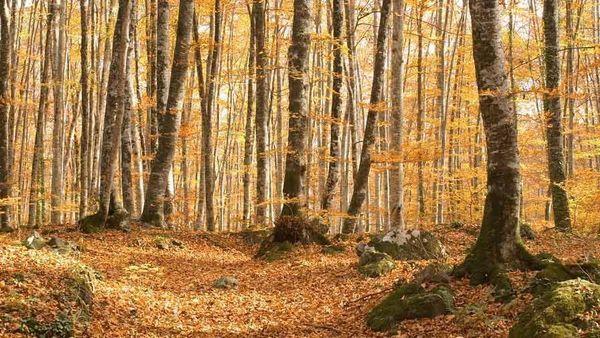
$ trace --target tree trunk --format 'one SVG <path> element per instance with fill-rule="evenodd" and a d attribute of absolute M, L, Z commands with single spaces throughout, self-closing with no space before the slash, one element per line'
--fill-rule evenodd
<path fill-rule="evenodd" d="M 0 39 L 0 201 L 10 197 L 10 184 L 9 179 L 10 175 L 9 154 L 9 101 L 8 103 L 9 96 L 8 83 L 10 71 L 11 36 L 9 30 L 9 25 L 8 10 L 5 0 L 0 0 L 0 28 L 1 32 Z M 6 203 L 0 203 L 0 232 L 12 230 L 10 223 L 9 212 L 9 205 Z"/>
<path fill-rule="evenodd" d="M 89 178 L 88 176 L 90 163 L 89 162 L 89 153 L 91 149 L 89 145 L 90 139 L 90 114 L 89 99 L 88 60 L 88 4 L 87 0 L 80 0 L 80 6 L 81 28 L 81 75 L 80 79 L 81 91 L 81 108 L 82 112 L 81 116 L 82 122 L 81 128 L 80 151 L 80 192 L 79 217 L 83 217 L 87 213 L 88 190 L 89 186 L 88 182 Z"/>
<path fill-rule="evenodd" d="M 371 157 L 375 140 L 375 135 L 377 116 L 385 106 L 382 101 L 383 91 L 383 81 L 386 51 L 387 24 L 389 15 L 391 0 L 384 0 L 381 7 L 380 22 L 378 32 L 375 57 L 369 109 L 364 132 L 360 163 L 354 183 L 354 189 L 347 213 L 349 215 L 344 219 L 343 228 L 343 233 L 349 233 L 353 232 L 364 201 L 366 197 L 368 184 L 368 179 L 372 161 Z"/>
<path fill-rule="evenodd" d="M 404 30 L 404 0 L 393 0 L 393 7 L 394 12 L 393 21 L 393 27 L 391 65 L 391 92 L 392 110 L 391 114 L 392 120 L 391 150 L 393 151 L 395 159 L 394 167 L 391 171 L 390 180 L 390 190 L 392 211 L 391 214 L 391 228 L 404 229 L 404 189 L 403 155 L 402 146 L 404 117 L 403 106 L 403 54 L 404 44 L 403 40 Z"/>
<path fill-rule="evenodd" d="M 157 150 L 152 162 L 152 168 L 149 180 L 141 221 L 160 227 L 164 226 L 163 202 L 169 171 L 172 166 L 180 123 L 180 113 L 185 85 L 187 77 L 189 52 L 191 47 L 191 39 L 194 11 L 194 0 L 181 0 L 179 9 L 177 34 L 167 102 L 164 115 L 159 121 L 159 137 Z"/>
<path fill-rule="evenodd" d="M 249 7 L 250 25 L 250 43 L 248 59 L 248 75 L 249 77 L 247 83 L 247 106 L 245 124 L 244 157 L 243 164 L 244 164 L 243 187 L 243 208 L 242 212 L 243 224 L 244 229 L 250 226 L 250 208 L 251 204 L 250 189 L 252 158 L 253 147 L 252 118 L 254 110 L 254 97 L 255 57 L 255 29 L 254 4 L 251 10 Z"/>
<path fill-rule="evenodd" d="M 267 207 L 266 203 L 266 199 L 268 187 L 267 176 L 267 141 L 268 103 L 267 72 L 268 60 L 267 51 L 265 45 L 265 1 L 261 0 L 256 0 L 253 4 L 254 23 L 255 25 L 254 29 L 256 45 L 256 114 L 255 118 L 256 134 L 256 154 L 257 166 L 256 189 L 256 225 L 262 225 L 265 223 Z"/>
<path fill-rule="evenodd" d="M 132 128 L 133 100 L 133 84 L 131 80 L 131 70 L 133 62 L 133 52 L 134 48 L 133 43 L 133 26 L 135 22 L 134 12 L 131 10 L 131 24 L 129 33 L 130 41 L 127 51 L 127 55 L 125 76 L 124 91 L 125 98 L 124 98 L 122 130 L 121 135 L 121 182 L 123 206 L 131 216 L 136 214 L 134 194 L 133 191 L 134 184 L 132 174 L 132 163 L 133 141 Z M 131 0 L 134 7 L 135 5 L 135 0 Z"/>
<path fill-rule="evenodd" d="M 544 55 L 545 59 L 545 66 L 546 88 L 544 96 L 544 108 L 546 120 L 546 128 L 548 165 L 554 217 L 554 221 L 556 228 L 562 231 L 570 231 L 571 225 L 569 206 L 565 183 L 566 177 L 564 169 L 564 149 L 563 142 L 559 86 L 560 77 L 559 50 L 558 15 L 557 0 L 544 0 L 544 9 L 543 14 L 545 45 Z"/>
<path fill-rule="evenodd" d="M 302 195 L 304 181 L 306 173 L 306 161 L 305 157 L 307 125 L 308 121 L 307 101 L 308 93 L 308 77 L 310 38 L 312 30 L 312 21 L 311 16 L 312 0 L 294 0 L 294 11 L 291 42 L 288 52 L 289 109 L 288 134 L 288 141 L 283 192 L 285 201 L 280 216 L 291 216 L 300 217 L 302 213 L 301 208 L 306 204 Z"/>
<path fill-rule="evenodd" d="M 51 197 L 51 221 L 54 225 L 62 223 L 62 212 L 61 210 L 63 201 L 63 181 L 64 173 L 63 169 L 64 121 L 64 90 L 63 86 L 64 74 L 66 22 L 66 7 L 65 0 L 61 0 L 60 5 L 56 5 L 55 1 L 52 1 L 53 5 L 58 6 L 59 16 L 59 32 L 58 41 L 56 47 L 56 59 L 54 63 L 53 73 L 54 87 L 54 113 L 53 134 L 52 149 L 53 147 L 52 166 Z"/>
<path fill-rule="evenodd" d="M 457 270 L 458 274 L 469 274 L 472 282 L 476 284 L 491 282 L 498 287 L 510 287 L 508 280 L 503 273 L 504 269 L 511 267 L 526 268 L 533 267 L 534 259 L 523 246 L 519 232 L 519 204 L 521 193 L 521 181 L 519 157 L 517 142 L 517 117 L 510 99 L 510 94 L 505 67 L 505 57 L 501 40 L 499 6 L 497 0 L 470 0 L 469 4 L 470 8 L 473 37 L 473 53 L 479 96 L 480 111 L 486 135 L 487 153 L 487 181 L 488 189 L 485 204 L 481 230 L 477 240 L 462 266 Z"/>
<path fill-rule="evenodd" d="M 331 206 L 334 195 L 334 191 L 337 186 L 340 175 L 340 133 L 342 102 L 341 96 L 343 71 L 342 62 L 342 52 L 343 42 L 342 38 L 343 10 L 341 0 L 333 0 L 332 20 L 333 32 L 333 52 L 334 56 L 332 74 L 333 78 L 331 92 L 331 109 L 329 163 L 327 178 L 324 189 L 321 204 L 322 210 L 328 210 Z"/>
<path fill-rule="evenodd" d="M 102 142 L 100 170 L 99 208 L 96 214 L 85 217 L 79 222 L 82 230 L 88 232 L 93 231 L 110 224 L 106 224 L 109 214 L 111 202 L 111 197 L 114 193 L 114 179 L 121 142 L 121 132 L 123 117 L 123 111 L 126 69 L 127 45 L 131 4 L 131 0 L 119 0 L 119 7 L 113 39 L 112 56 L 110 68 L 104 118 L 104 130 Z"/>

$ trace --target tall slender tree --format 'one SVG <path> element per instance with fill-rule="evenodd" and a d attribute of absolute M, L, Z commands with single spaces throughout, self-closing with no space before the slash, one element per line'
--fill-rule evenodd
<path fill-rule="evenodd" d="M 289 100 L 288 141 L 283 191 L 285 202 L 282 208 L 281 215 L 286 216 L 300 217 L 305 203 L 303 196 L 303 186 L 307 168 L 305 156 L 308 116 L 308 84 L 309 52 L 313 20 L 311 18 L 312 0 L 294 0 L 293 6 L 294 12 L 292 27 L 291 45 L 288 50 L 288 62 Z"/>
<path fill-rule="evenodd" d="M 99 202 L 98 211 L 94 214 L 87 216 L 80 220 L 80 227 L 82 231 L 87 232 L 97 231 L 106 226 L 112 227 L 120 226 L 124 215 L 116 200 L 114 180 L 117 167 L 118 156 L 121 145 L 121 132 L 123 117 L 127 49 L 131 4 L 131 0 L 119 0 L 119 6 L 113 38 L 112 57 L 110 68 L 104 116 L 104 129 L 101 149 Z M 115 218 L 109 219 L 110 214 L 114 214 Z"/>
<path fill-rule="evenodd" d="M 9 28 L 9 21 L 8 10 L 6 0 L 0 0 L 0 98 L 0 232 L 12 230 L 12 226 L 10 224 L 8 198 L 10 197 L 10 184 L 9 179 L 10 175 L 9 154 L 9 86 L 11 39 Z"/>
<path fill-rule="evenodd" d="M 368 180 L 372 162 L 373 147 L 375 143 L 375 136 L 377 117 L 385 106 L 383 101 L 383 82 L 386 53 L 387 24 L 390 11 L 391 0 L 383 0 L 381 7 L 379 25 L 376 44 L 375 57 L 369 109 L 365 126 L 360 162 L 354 183 L 354 188 L 351 200 L 347 212 L 347 216 L 344 220 L 342 229 L 343 233 L 350 233 L 354 231 L 358 217 L 367 194 Z"/>
<path fill-rule="evenodd" d="M 169 86 L 167 103 L 164 114 L 159 121 L 159 134 L 158 147 L 152 162 L 152 166 L 141 221 L 161 228 L 164 224 L 164 197 L 169 171 L 172 166 L 180 123 L 180 114 L 187 77 L 189 60 L 192 38 L 191 39 L 194 13 L 194 0 L 181 0 L 179 7 L 177 33 Z"/>
<path fill-rule="evenodd" d="M 88 21 L 88 0 L 80 0 L 81 34 L 81 44 L 80 48 L 81 66 L 81 74 L 80 78 L 81 92 L 81 117 L 80 162 L 80 172 L 79 178 L 80 189 L 79 214 L 81 218 L 87 211 L 89 181 L 88 173 L 89 175 L 90 157 L 89 155 L 91 150 L 90 143 L 90 128 L 91 116 L 89 100 L 89 81 L 88 70 L 89 66 L 88 53 L 88 30 L 89 26 Z"/>
<path fill-rule="evenodd" d="M 546 121 L 546 131 L 548 164 L 554 221 L 556 228 L 562 231 L 569 231 L 571 227 L 569 204 L 565 184 L 566 179 L 564 151 L 562 130 L 562 117 L 559 92 L 560 78 L 559 47 L 558 18 L 558 8 L 556 0 L 544 0 L 543 15 L 545 46 L 544 44 L 545 75 L 546 86 L 544 96 L 544 109 Z"/>
<path fill-rule="evenodd" d="M 329 162 L 328 173 L 320 207 L 324 210 L 330 209 L 333 200 L 334 192 L 339 180 L 340 174 L 340 129 L 341 121 L 342 99 L 341 94 L 343 77 L 342 52 L 343 42 L 342 38 L 343 12 L 342 2 L 339 0 L 333 0 L 332 3 L 333 52 L 334 56 L 332 74 L 331 103 L 331 107 Z"/>
<path fill-rule="evenodd" d="M 256 189 L 256 224 L 262 224 L 265 222 L 267 209 L 266 200 L 268 188 L 267 173 L 267 136 L 268 130 L 267 126 L 268 118 L 268 81 L 267 77 L 268 57 L 265 42 L 266 25 L 265 24 L 265 1 L 261 0 L 255 0 L 253 4 L 254 25 L 255 23 L 254 31 L 256 46 L 256 114 L 255 118 L 256 132 L 256 156 L 257 166 Z"/>

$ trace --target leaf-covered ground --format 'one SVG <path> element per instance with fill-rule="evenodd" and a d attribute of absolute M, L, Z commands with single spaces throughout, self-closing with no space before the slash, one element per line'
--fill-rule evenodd
<path fill-rule="evenodd" d="M 130 233 L 112 232 L 90 235 L 84 235 L 65 228 L 53 228 L 53 235 L 75 242 L 82 250 L 62 255 L 49 249 L 29 250 L 20 244 L 27 231 L 0 235 L 0 336 L 25 336 L 28 329 L 24 323 L 60 323 L 58 314 L 76 315 L 77 299 L 69 296 L 72 288 L 68 276 L 82 266 L 89 266 L 102 276 L 94 285 L 91 315 L 88 322 L 75 326 L 76 336 L 109 337 L 311 337 L 379 336 L 367 328 L 364 321 L 366 314 L 398 280 L 407 279 L 427 262 L 402 263 L 388 276 L 376 279 L 367 278 L 357 273 L 354 240 L 347 241 L 345 253 L 324 254 L 319 246 L 299 247 L 280 260 L 269 262 L 253 259 L 258 245 L 252 244 L 240 234 L 223 234 L 135 229 Z M 516 316 L 531 299 L 525 292 L 509 304 L 494 303 L 487 286 L 471 287 L 466 280 L 456 280 L 451 283 L 456 295 L 457 310 L 454 314 L 433 319 L 404 321 L 399 328 L 399 337 L 427 336 L 432 337 L 501 337 L 506 335 Z M 532 252 L 546 251 L 566 260 L 575 261 L 588 255 L 600 257 L 600 240 L 596 238 L 560 235 L 552 231 L 538 233 L 538 239 L 527 243 Z M 475 227 L 457 230 L 440 226 L 435 232 L 446 245 L 453 263 L 460 261 L 474 239 Z M 233 276 L 239 280 L 238 288 L 226 290 L 213 288 L 213 281 L 224 275 Z M 517 287 L 524 287 L 532 273 L 514 273 L 510 275 Z M 170 243 L 174 239 L 184 244 L 182 248 L 172 245 L 165 249 L 158 249 L 155 243 L 165 239 Z"/>

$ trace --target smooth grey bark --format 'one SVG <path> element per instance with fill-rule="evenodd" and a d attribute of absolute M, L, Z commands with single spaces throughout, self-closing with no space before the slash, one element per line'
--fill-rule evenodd
<path fill-rule="evenodd" d="M 256 188 L 256 224 L 261 225 L 265 223 L 267 211 L 266 199 L 268 190 L 267 171 L 267 163 L 268 103 L 268 90 L 267 77 L 268 57 L 265 45 L 265 1 L 261 0 L 256 0 L 253 4 L 254 28 L 256 47 L 256 112 L 255 117 L 256 139 L 256 157 L 257 165 Z"/>
<path fill-rule="evenodd" d="M 111 195 L 114 189 L 114 179 L 121 142 L 121 132 L 123 117 L 127 48 L 131 4 L 131 0 L 119 0 L 119 6 L 115 29 L 113 36 L 112 57 L 110 66 L 104 117 L 104 128 L 100 161 L 100 181 L 98 209 L 97 213 L 86 217 L 80 221 L 82 226 L 90 225 L 96 227 L 103 227 L 108 219 L 111 202 Z"/>
<path fill-rule="evenodd" d="M 308 120 L 308 77 L 310 38 L 312 31 L 312 21 L 311 16 L 312 0 L 294 0 L 293 6 L 294 12 L 293 18 L 291 44 L 288 50 L 289 113 L 288 128 L 288 140 L 283 191 L 285 201 L 280 216 L 301 216 L 304 205 L 303 186 L 307 168 L 305 155 Z"/>
<path fill-rule="evenodd" d="M 331 106 L 330 117 L 330 134 L 329 161 L 328 172 L 321 202 L 321 209 L 328 210 L 331 206 L 334 196 L 334 192 L 340 178 L 340 130 L 342 111 L 342 101 L 341 94 L 343 77 L 342 54 L 343 41 L 342 37 L 343 15 L 342 0 L 332 0 L 332 23 L 333 41 L 332 46 L 334 58 L 332 68 Z"/>
<path fill-rule="evenodd" d="M 180 123 L 180 115 L 188 69 L 194 11 L 194 0 L 182 0 L 179 7 L 178 22 L 174 56 L 172 66 L 167 103 L 164 114 L 159 121 L 159 132 L 158 147 L 152 162 L 152 167 L 148 184 L 141 221 L 161 228 L 164 224 L 164 197 L 167 186 L 168 173 L 172 166 Z"/>
<path fill-rule="evenodd" d="M 418 8 L 419 16 L 417 20 L 417 65 L 417 103 L 416 140 L 419 147 L 422 147 L 422 142 L 425 138 L 424 127 L 425 114 L 424 83 L 423 50 L 423 34 L 422 25 L 424 16 L 425 4 L 421 3 Z M 425 201 L 424 172 L 424 162 L 420 157 L 417 166 L 417 174 L 418 178 L 417 187 L 418 213 L 420 221 L 424 217 L 426 212 Z"/>
<path fill-rule="evenodd" d="M 517 140 L 517 116 L 511 101 L 507 73 L 505 69 L 505 58 L 501 38 L 499 5 L 497 0 L 470 0 L 469 5 L 471 16 L 473 47 L 473 53 L 479 97 L 480 110 L 486 136 L 487 154 L 487 182 L 488 190 L 486 196 L 481 229 L 477 240 L 461 267 L 457 268 L 458 274 L 470 274 L 471 282 L 476 284 L 491 282 L 498 285 L 507 281 L 502 271 L 508 267 L 532 268 L 535 261 L 522 244 L 519 232 L 519 205 L 521 194 L 521 181 L 519 155 Z"/>
<path fill-rule="evenodd" d="M 8 7 L 5 0 L 0 0 L 0 96 L 0 201 L 10 198 L 10 184 L 9 179 L 10 175 L 9 154 L 9 100 L 9 81 L 10 67 L 11 35 L 9 29 Z M 10 223 L 9 210 L 7 203 L 0 203 L 0 232 L 12 230 Z"/>
<path fill-rule="evenodd" d="M 392 125 L 390 145 L 396 159 L 397 163 L 394 163 L 394 167 L 390 172 L 390 195 L 392 211 L 391 212 L 391 228 L 404 229 L 404 170 L 402 161 L 403 153 L 402 145 L 404 120 L 403 101 L 403 89 L 404 67 L 403 53 L 404 45 L 404 0 L 393 0 L 393 7 L 392 51 L 391 60 L 391 96 L 392 108 L 391 115 Z"/>
<path fill-rule="evenodd" d="M 348 206 L 347 216 L 344 220 L 342 229 L 343 233 L 350 233 L 354 231 L 363 204 L 367 194 L 368 180 L 372 161 L 371 157 L 375 140 L 376 122 L 379 114 L 383 106 L 383 81 L 386 53 L 387 26 L 391 4 L 391 0 L 383 0 L 381 7 L 379 25 L 377 39 L 370 101 L 363 139 L 360 162 L 357 174 L 354 183 L 354 188 L 349 207 Z"/>
<path fill-rule="evenodd" d="M 198 95 L 201 99 L 200 102 L 202 117 L 203 121 L 205 117 L 204 114 L 207 108 L 206 106 L 205 85 L 202 61 L 199 33 L 198 31 L 199 27 L 196 14 L 194 14 L 193 24 L 194 46 L 194 56 L 196 68 L 196 72 L 198 83 Z M 197 207 L 197 213 L 195 225 L 195 229 L 201 229 L 201 224 L 202 224 L 205 205 L 204 201 L 205 197 L 204 187 L 205 177 L 204 179 L 205 169 L 200 163 L 198 166 L 200 171 L 199 176 L 199 188 Z M 201 162 L 204 158 L 204 153 L 209 149 L 200 149 L 199 162 Z M 201 137 L 201 144 L 203 145 L 205 141 L 203 134 Z M 204 135 L 204 128 L 202 132 Z M 208 142 L 210 142 L 209 138 Z"/>
<path fill-rule="evenodd" d="M 54 225 L 62 223 L 63 214 L 61 210 L 64 196 L 63 184 L 64 176 L 63 166 L 64 158 L 64 102 L 64 89 L 63 87 L 64 75 L 66 27 L 66 7 L 65 0 L 61 0 L 60 6 L 53 1 L 52 2 L 58 9 L 59 14 L 58 39 L 56 46 L 55 59 L 53 63 L 54 116 L 52 148 L 53 148 L 52 165 L 51 196 L 51 221 Z"/>
<path fill-rule="evenodd" d="M 560 87 L 559 39 L 558 24 L 558 8 L 556 0 L 544 0 L 543 16 L 545 45 L 544 46 L 545 76 L 546 86 L 544 96 L 544 109 L 546 121 L 547 150 L 548 164 L 554 221 L 556 228 L 562 231 L 570 231 L 571 225 L 569 203 L 565 185 L 566 178 L 564 150 L 562 130 L 562 115 L 560 103 Z"/>

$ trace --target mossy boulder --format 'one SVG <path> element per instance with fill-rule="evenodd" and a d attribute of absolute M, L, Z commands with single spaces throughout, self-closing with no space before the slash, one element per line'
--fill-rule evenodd
<path fill-rule="evenodd" d="M 226 289 L 236 288 L 239 284 L 238 279 L 232 276 L 223 276 L 214 281 L 213 285 L 215 288 Z"/>
<path fill-rule="evenodd" d="M 425 283 L 448 283 L 450 280 L 450 276 L 452 271 L 452 267 L 448 264 L 439 262 L 433 262 L 425 267 L 414 275 L 414 282 L 420 284 Z"/>
<path fill-rule="evenodd" d="M 363 252 L 359 260 L 358 267 L 359 272 L 368 277 L 374 278 L 379 277 L 385 275 L 394 269 L 396 265 L 393 259 L 387 254 L 370 249 Z"/>
<path fill-rule="evenodd" d="M 412 230 L 393 230 L 383 235 L 374 236 L 368 245 L 375 248 L 375 250 L 389 254 L 392 258 L 400 260 L 440 259 L 448 256 L 443 245 L 431 232 L 416 229 Z"/>
<path fill-rule="evenodd" d="M 562 337 L 581 337 L 580 331 L 600 324 L 596 320 L 593 324 L 593 317 L 584 315 L 589 311 L 600 306 L 600 285 L 579 279 L 575 279 L 558 283 L 542 295 L 537 297 L 529 307 L 520 315 L 517 323 L 511 328 L 509 338 Z"/>
<path fill-rule="evenodd" d="M 388 331 L 394 329 L 400 321 L 409 319 L 426 318 L 432 318 L 441 315 L 453 312 L 454 306 L 454 299 L 451 290 L 445 286 L 438 286 L 430 291 L 427 291 L 416 283 L 410 283 L 399 286 L 379 304 L 369 312 L 367 319 L 367 323 L 370 328 L 375 331 Z"/>
<path fill-rule="evenodd" d="M 556 283 L 572 279 L 578 278 L 595 283 L 600 283 L 600 261 L 593 259 L 586 262 L 582 262 L 573 264 L 564 264 L 557 262 L 550 261 L 546 263 L 544 269 L 537 273 L 532 282 L 531 289 L 534 294 L 540 294 L 548 290 L 553 285 Z"/>

